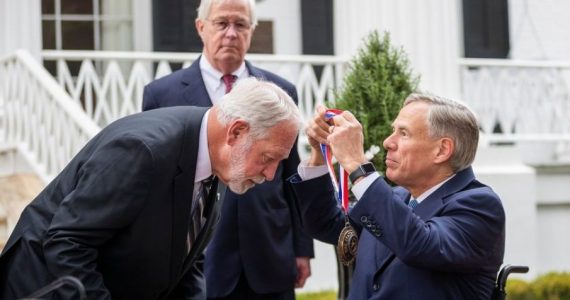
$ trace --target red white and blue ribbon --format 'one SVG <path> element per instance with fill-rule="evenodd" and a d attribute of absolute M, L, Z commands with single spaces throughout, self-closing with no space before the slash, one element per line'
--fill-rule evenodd
<path fill-rule="evenodd" d="M 337 198 L 339 205 L 345 213 L 348 213 L 348 207 L 349 203 L 348 198 L 348 173 L 339 165 L 340 176 L 337 183 L 337 178 L 335 172 L 332 160 L 332 154 L 329 146 L 321 143 L 321 151 L 326 162 L 327 167 Z M 334 109 L 330 109 L 325 112 L 325 121 L 330 122 L 334 116 L 342 114 L 342 110 Z"/>

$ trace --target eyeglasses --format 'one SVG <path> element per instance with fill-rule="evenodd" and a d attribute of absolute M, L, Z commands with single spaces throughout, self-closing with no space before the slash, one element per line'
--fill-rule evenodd
<path fill-rule="evenodd" d="M 229 27 L 233 25 L 234 29 L 238 32 L 243 32 L 247 31 L 251 28 L 251 24 L 249 22 L 245 21 L 241 21 L 231 22 L 227 20 L 221 19 L 218 19 L 214 20 L 206 20 L 212 23 L 213 27 L 216 31 L 222 32 L 226 31 Z"/>

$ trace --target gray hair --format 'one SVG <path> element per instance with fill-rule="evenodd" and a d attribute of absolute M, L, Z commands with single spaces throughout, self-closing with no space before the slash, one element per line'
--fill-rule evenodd
<path fill-rule="evenodd" d="M 421 101 L 429 104 L 428 114 L 427 118 L 428 132 L 429 137 L 434 138 L 450 137 L 454 142 L 455 150 L 451 157 L 450 162 L 452 168 L 454 172 L 458 172 L 470 166 L 475 158 L 479 137 L 479 130 L 477 120 L 472 111 L 465 105 L 457 101 L 429 94 L 419 94 L 413 93 L 406 98 L 403 105 L 405 106 L 411 103 Z"/>
<path fill-rule="evenodd" d="M 197 20 L 205 21 L 208 19 L 212 5 L 218 3 L 229 0 L 201 0 L 199 7 L 197 9 Z M 256 8 L 256 4 L 255 0 L 246 0 L 249 5 L 250 20 L 250 24 L 253 30 L 257 26 L 258 22 L 257 17 L 255 10 Z"/>
<path fill-rule="evenodd" d="M 302 116 L 297 106 L 290 96 L 283 90 L 273 83 L 259 80 L 254 77 L 248 77 L 248 78 L 238 81 L 231 91 L 225 95 L 217 106 L 219 107 L 218 119 L 222 124 L 226 125 L 237 119 L 242 119 L 248 122 L 250 126 L 250 133 L 253 138 L 259 139 L 265 137 L 269 129 L 282 121 L 288 121 L 299 130 L 302 126 Z"/>

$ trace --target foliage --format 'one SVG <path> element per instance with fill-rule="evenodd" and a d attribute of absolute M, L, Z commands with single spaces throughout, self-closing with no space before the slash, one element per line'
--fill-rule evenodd
<path fill-rule="evenodd" d="M 534 281 L 532 285 L 533 289 L 536 299 L 563 300 L 570 300 L 570 273 L 549 273 L 544 275 L 540 276 Z"/>
<path fill-rule="evenodd" d="M 358 50 L 358 55 L 351 62 L 349 71 L 344 80 L 343 89 L 336 94 L 337 99 L 334 104 L 328 104 L 329 108 L 333 105 L 337 108 L 344 110 L 348 110 L 355 115 L 364 128 L 364 149 L 370 149 L 374 144 L 382 149 L 382 141 L 392 133 L 391 124 L 396 117 L 403 101 L 410 93 L 416 90 L 420 78 L 413 75 L 404 50 L 395 48 L 391 45 L 389 33 L 385 32 L 381 40 L 377 31 L 373 31 L 367 38 L 363 47 Z M 383 149 L 380 155 L 375 155 L 372 160 L 378 171 L 385 172 L 384 157 Z"/>
<path fill-rule="evenodd" d="M 335 291 L 330 290 L 330 291 L 311 292 L 301 293 L 297 293 L 296 295 L 296 299 L 299 300 L 336 300 L 337 296 L 337 295 L 336 291 Z"/>
<path fill-rule="evenodd" d="M 508 279 L 506 287 L 506 292 L 509 299 L 526 300 L 533 300 L 534 298 L 532 289 L 531 284 L 526 281 L 519 279 Z"/>
<path fill-rule="evenodd" d="M 506 287 L 507 299 L 512 300 L 529 300 L 533 299 L 550 300 L 570 300 L 570 273 L 558 273 L 553 272 L 537 277 L 534 281 L 528 282 L 518 279 L 508 279 Z"/>

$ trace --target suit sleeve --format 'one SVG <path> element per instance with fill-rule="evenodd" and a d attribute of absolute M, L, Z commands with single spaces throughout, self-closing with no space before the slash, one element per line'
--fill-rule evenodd
<path fill-rule="evenodd" d="M 504 228 L 504 212 L 497 196 L 487 187 L 480 187 L 460 192 L 451 196 L 448 202 L 436 216 L 423 220 L 411 211 L 402 200 L 397 198 L 392 188 L 379 177 L 368 189 L 350 213 L 352 220 L 363 224 L 368 221 L 372 226 L 363 226 L 364 230 L 377 229 L 370 233 L 388 247 L 400 260 L 409 265 L 441 271 L 458 272 L 467 272 L 480 269 L 482 264 L 496 256 L 494 251 L 498 251 Z"/>
<path fill-rule="evenodd" d="M 288 202 L 291 217 L 291 221 L 293 232 L 295 257 L 314 257 L 314 247 L 312 238 L 303 228 L 301 224 L 302 222 L 298 213 L 297 202 L 295 198 L 295 194 L 289 189 L 287 179 L 296 173 L 297 167 L 300 163 L 300 159 L 298 151 L 298 141 L 296 141 L 288 159 L 284 161 L 284 167 L 283 178 L 282 178 L 284 185 L 285 196 Z M 287 92 L 298 105 L 298 99 L 295 87 L 291 85 Z"/>
<path fill-rule="evenodd" d="M 98 248 L 102 246 L 118 232 L 127 228 L 137 216 L 145 202 L 153 167 L 153 159 L 148 148 L 141 141 L 124 139 L 112 141 L 103 146 L 84 162 L 77 171 L 77 182 L 74 190 L 66 196 L 56 211 L 47 231 L 43 249 L 48 270 L 56 276 L 73 275 L 84 283 L 89 299 L 111 299 L 110 294 L 104 284 L 102 274 L 97 271 Z"/>
<path fill-rule="evenodd" d="M 299 211 L 297 215 L 301 215 L 303 227 L 307 232 L 320 241 L 334 245 L 338 243 L 338 238 L 344 226 L 344 214 L 337 205 L 332 185 L 327 174 L 310 180 L 303 181 L 296 175 L 289 179 L 292 189 L 296 196 Z"/>

